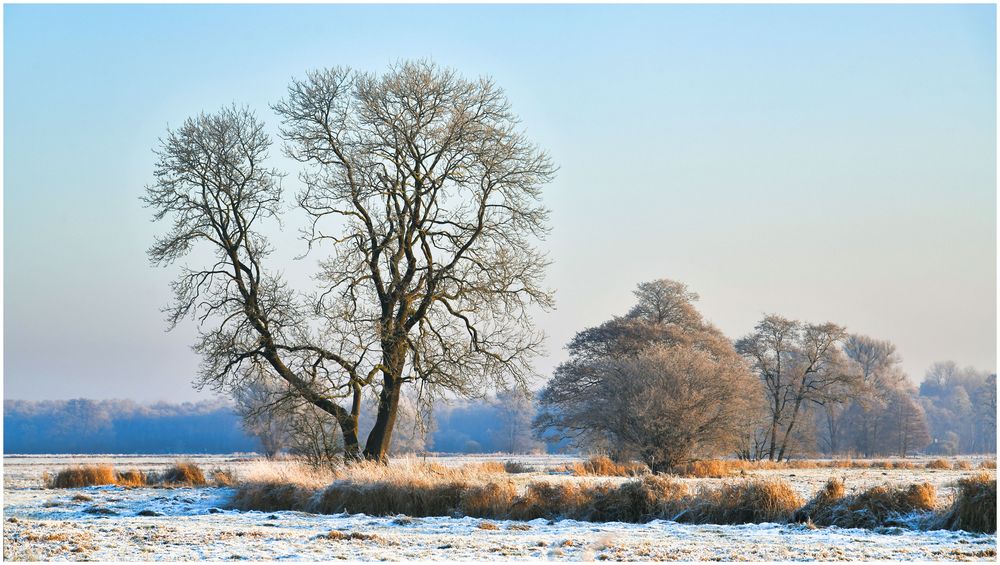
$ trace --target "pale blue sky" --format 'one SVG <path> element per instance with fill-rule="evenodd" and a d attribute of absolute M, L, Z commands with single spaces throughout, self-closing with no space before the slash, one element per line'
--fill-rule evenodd
<path fill-rule="evenodd" d="M 564 356 L 562 346 L 574 332 L 627 310 L 635 283 L 663 276 L 682 280 L 702 295 L 700 309 L 732 338 L 745 334 L 766 311 L 812 321 L 831 321 L 897 343 L 911 377 L 918 381 L 930 362 L 946 359 L 992 371 L 996 364 L 996 65 L 995 6 L 57 6 L 6 5 L 4 11 L 4 393 L 6 398 L 130 397 L 142 400 L 201 398 L 188 384 L 197 365 L 190 324 L 167 335 L 159 308 L 168 302 L 170 272 L 149 267 L 144 252 L 157 228 L 137 199 L 151 176 L 155 139 L 187 116 L 234 102 L 249 104 L 273 125 L 267 105 L 281 97 L 289 79 L 317 67 L 343 65 L 379 71 L 396 59 L 426 57 L 470 75 L 489 74 L 506 90 L 529 135 L 562 167 L 544 197 L 553 212 L 548 284 L 556 290 L 557 310 L 538 318 L 549 337 L 549 355 L 537 365 L 544 375 Z M 297 263 L 287 259 L 303 251 L 293 234 L 302 217 L 293 211 L 277 241 L 284 270 L 297 286 L 307 289 L 314 258 Z M 276 158 L 274 164 L 294 173 L 293 164 Z M 285 184 L 292 192 L 299 187 L 293 173 Z"/>

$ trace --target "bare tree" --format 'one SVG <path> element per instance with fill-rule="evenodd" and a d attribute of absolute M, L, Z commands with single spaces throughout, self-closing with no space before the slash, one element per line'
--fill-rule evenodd
<path fill-rule="evenodd" d="M 914 398 L 915 391 L 907 387 L 896 387 L 887 395 L 886 404 L 879 414 L 881 424 L 879 428 L 878 447 L 881 452 L 894 452 L 901 457 L 905 457 L 909 452 L 923 448 L 932 442 L 923 410 Z"/>
<path fill-rule="evenodd" d="M 901 360 L 896 352 L 896 347 L 890 342 L 856 334 L 848 336 L 843 345 L 843 350 L 849 361 L 850 368 L 856 373 L 857 378 L 851 395 L 853 404 L 851 412 L 852 446 L 867 457 L 873 456 L 877 449 L 882 410 L 886 409 L 890 400 L 900 388 L 905 386 L 906 378 L 900 367 Z"/>
<path fill-rule="evenodd" d="M 804 324 L 775 315 L 768 315 L 758 324 L 752 333 L 737 341 L 736 349 L 748 359 L 764 385 L 770 417 L 768 436 L 768 457 L 772 460 L 783 460 L 795 436 L 796 426 L 801 424 L 800 416 L 808 404 L 823 405 L 827 403 L 844 401 L 842 385 L 851 381 L 854 377 L 845 369 L 842 357 L 837 346 L 846 336 L 844 329 L 836 324 Z"/>
<path fill-rule="evenodd" d="M 341 377 L 342 372 L 357 376 L 357 363 L 342 349 L 334 352 L 312 344 L 302 304 L 277 275 L 265 269 L 264 263 L 271 250 L 258 225 L 277 216 L 281 199 L 280 174 L 264 165 L 270 144 L 261 122 L 247 109 L 232 107 L 186 120 L 179 129 L 169 131 L 156 153 L 155 182 L 146 188 L 144 203 L 153 210 L 154 220 L 172 220 L 172 227 L 147 251 L 154 265 L 167 265 L 189 254 L 197 245 L 210 252 L 211 260 L 197 268 L 184 267 L 172 286 L 175 298 L 166 311 L 172 328 L 190 314 L 198 323 L 199 337 L 194 349 L 203 357 L 197 385 L 235 392 L 258 381 L 261 374 L 272 374 L 285 384 L 285 393 L 309 403 L 335 419 L 342 429 L 344 444 L 356 452 L 357 440 L 356 415 L 361 389 Z M 354 397 L 354 407 L 350 413 L 335 400 Z"/>
<path fill-rule="evenodd" d="M 549 158 L 522 135 L 504 93 L 488 79 L 469 81 L 427 62 L 405 62 L 378 76 L 339 68 L 313 72 L 290 85 L 287 98 L 273 107 L 281 117 L 288 155 L 309 167 L 300 177 L 306 186 L 297 199 L 313 220 L 305 236 L 311 246 L 328 244 L 333 252 L 322 264 L 325 289 L 315 305 L 326 318 L 324 342 L 352 343 L 362 362 L 340 364 L 352 387 L 374 387 L 379 397 L 377 416 L 364 448 L 365 457 L 384 461 L 389 447 L 403 386 L 410 381 L 463 394 L 479 394 L 484 385 L 524 385 L 532 358 L 539 350 L 542 336 L 533 328 L 528 308 L 552 306 L 552 295 L 540 285 L 546 259 L 532 244 L 546 233 L 547 210 L 539 204 L 541 188 L 555 172 Z"/>
<path fill-rule="evenodd" d="M 499 415 L 499 428 L 495 432 L 496 440 L 508 454 L 527 453 L 541 448 L 540 444 L 532 438 L 531 429 L 531 421 L 534 415 L 534 406 L 530 394 L 518 389 L 514 389 L 499 392 L 494 400 L 494 404 Z"/>
<path fill-rule="evenodd" d="M 690 303 L 694 296 L 672 280 L 641 284 L 636 294 L 640 303 L 625 317 L 579 332 L 569 344 L 570 360 L 560 365 L 539 396 L 540 413 L 533 424 L 540 436 L 550 439 L 571 439 L 580 446 L 606 446 L 616 456 L 639 456 L 655 470 L 662 470 L 695 456 L 713 454 L 736 447 L 743 416 L 753 408 L 760 386 L 720 331 L 703 320 Z M 663 309 L 664 303 L 678 306 Z"/>

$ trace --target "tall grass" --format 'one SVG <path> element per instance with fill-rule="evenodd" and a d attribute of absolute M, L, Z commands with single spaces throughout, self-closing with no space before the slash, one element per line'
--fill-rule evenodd
<path fill-rule="evenodd" d="M 188 462 L 178 462 L 161 473 L 145 472 L 135 469 L 117 471 L 110 465 L 80 465 L 60 470 L 54 477 L 44 479 L 48 488 L 79 488 L 83 487 L 113 485 L 127 487 L 140 487 L 156 485 L 165 486 L 204 486 L 209 485 L 201 469 L 195 464 Z M 216 484 L 227 484 L 219 478 L 227 478 L 230 485 L 232 479 L 220 472 L 216 472 Z"/>
<path fill-rule="evenodd" d="M 605 456 L 594 456 L 583 462 L 572 463 L 564 466 L 564 470 L 570 472 L 576 476 L 614 476 L 633 477 L 643 475 L 649 473 L 649 469 L 644 464 L 632 462 L 617 463 Z"/>
<path fill-rule="evenodd" d="M 87 486 L 108 485 L 113 485 L 117 484 L 117 479 L 112 465 L 93 465 L 85 466 L 81 465 L 61 470 L 51 479 L 50 488 L 78 488 Z"/>
<path fill-rule="evenodd" d="M 953 530 L 964 530 L 974 532 L 993 533 L 997 531 L 996 523 L 997 501 L 997 479 L 988 473 L 984 472 L 972 476 L 963 478 L 958 481 L 958 491 L 952 505 L 942 519 L 941 526 Z"/>
<path fill-rule="evenodd" d="M 339 479 L 324 489 L 316 490 L 288 484 L 261 483 L 240 485 L 233 506 L 242 510 L 293 510 L 322 513 L 350 512 L 377 515 L 442 516 L 457 514 L 480 518 L 525 520 L 566 518 L 587 521 L 644 522 L 655 519 L 673 519 L 697 523 L 751 523 L 789 520 L 802 501 L 788 484 L 779 480 L 745 480 L 693 490 L 676 479 L 650 475 L 620 484 L 536 481 L 519 488 L 510 480 L 491 480 L 476 482 L 459 468 L 447 477 L 410 476 L 387 480 L 384 475 L 367 482 Z"/>
<path fill-rule="evenodd" d="M 909 515 L 915 513 L 925 513 L 935 510 L 936 502 L 936 490 L 933 485 L 925 482 L 902 486 L 879 485 L 852 495 L 845 494 L 844 484 L 840 479 L 834 478 L 802 508 L 796 512 L 796 519 L 800 521 L 809 521 L 816 525 L 855 528 L 873 528 L 889 524 L 901 523 Z"/>

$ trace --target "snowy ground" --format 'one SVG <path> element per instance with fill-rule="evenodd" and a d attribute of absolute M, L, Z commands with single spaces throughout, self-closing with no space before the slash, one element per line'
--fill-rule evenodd
<path fill-rule="evenodd" d="M 177 457 L 4 457 L 4 558 L 56 560 L 191 560 L 195 559 L 382 560 L 590 560 L 996 560 L 997 536 L 944 531 L 926 532 L 892 529 L 880 531 L 828 528 L 811 530 L 799 525 L 696 526 L 657 521 L 641 525 L 537 520 L 530 522 L 489 521 L 471 518 L 418 518 L 347 515 L 320 516 L 294 512 L 239 512 L 226 509 L 231 488 L 141 488 L 95 487 L 79 489 L 42 489 L 40 476 L 74 463 L 108 462 L 120 469 L 135 468 L 150 470 L 167 466 Z M 848 487 L 858 488 L 880 482 L 932 481 L 947 495 L 953 480 L 972 471 L 833 469 L 768 471 L 769 475 L 779 474 L 808 497 L 831 475 L 844 476 Z M 237 472 L 253 463 L 240 456 L 186 457 L 205 469 L 230 468 Z M 566 459 L 544 457 L 526 461 L 540 469 L 563 463 Z M 460 464 L 485 458 L 444 458 L 435 460 L 447 464 Z M 518 475 L 553 480 L 571 480 L 563 475 Z"/>

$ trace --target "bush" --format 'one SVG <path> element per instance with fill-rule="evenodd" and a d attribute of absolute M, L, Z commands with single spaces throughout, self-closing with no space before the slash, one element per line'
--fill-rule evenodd
<path fill-rule="evenodd" d="M 89 486 L 106 485 L 113 485 L 117 483 L 115 473 L 111 465 L 88 465 L 86 466 L 79 466 L 61 470 L 56 475 L 51 481 L 50 488 L 77 488 Z"/>
<path fill-rule="evenodd" d="M 981 473 L 968 477 L 958 480 L 958 491 L 951 507 L 942 519 L 941 527 L 953 530 L 963 530 L 972 532 L 991 533 L 996 533 L 997 480 L 988 473 Z"/>

